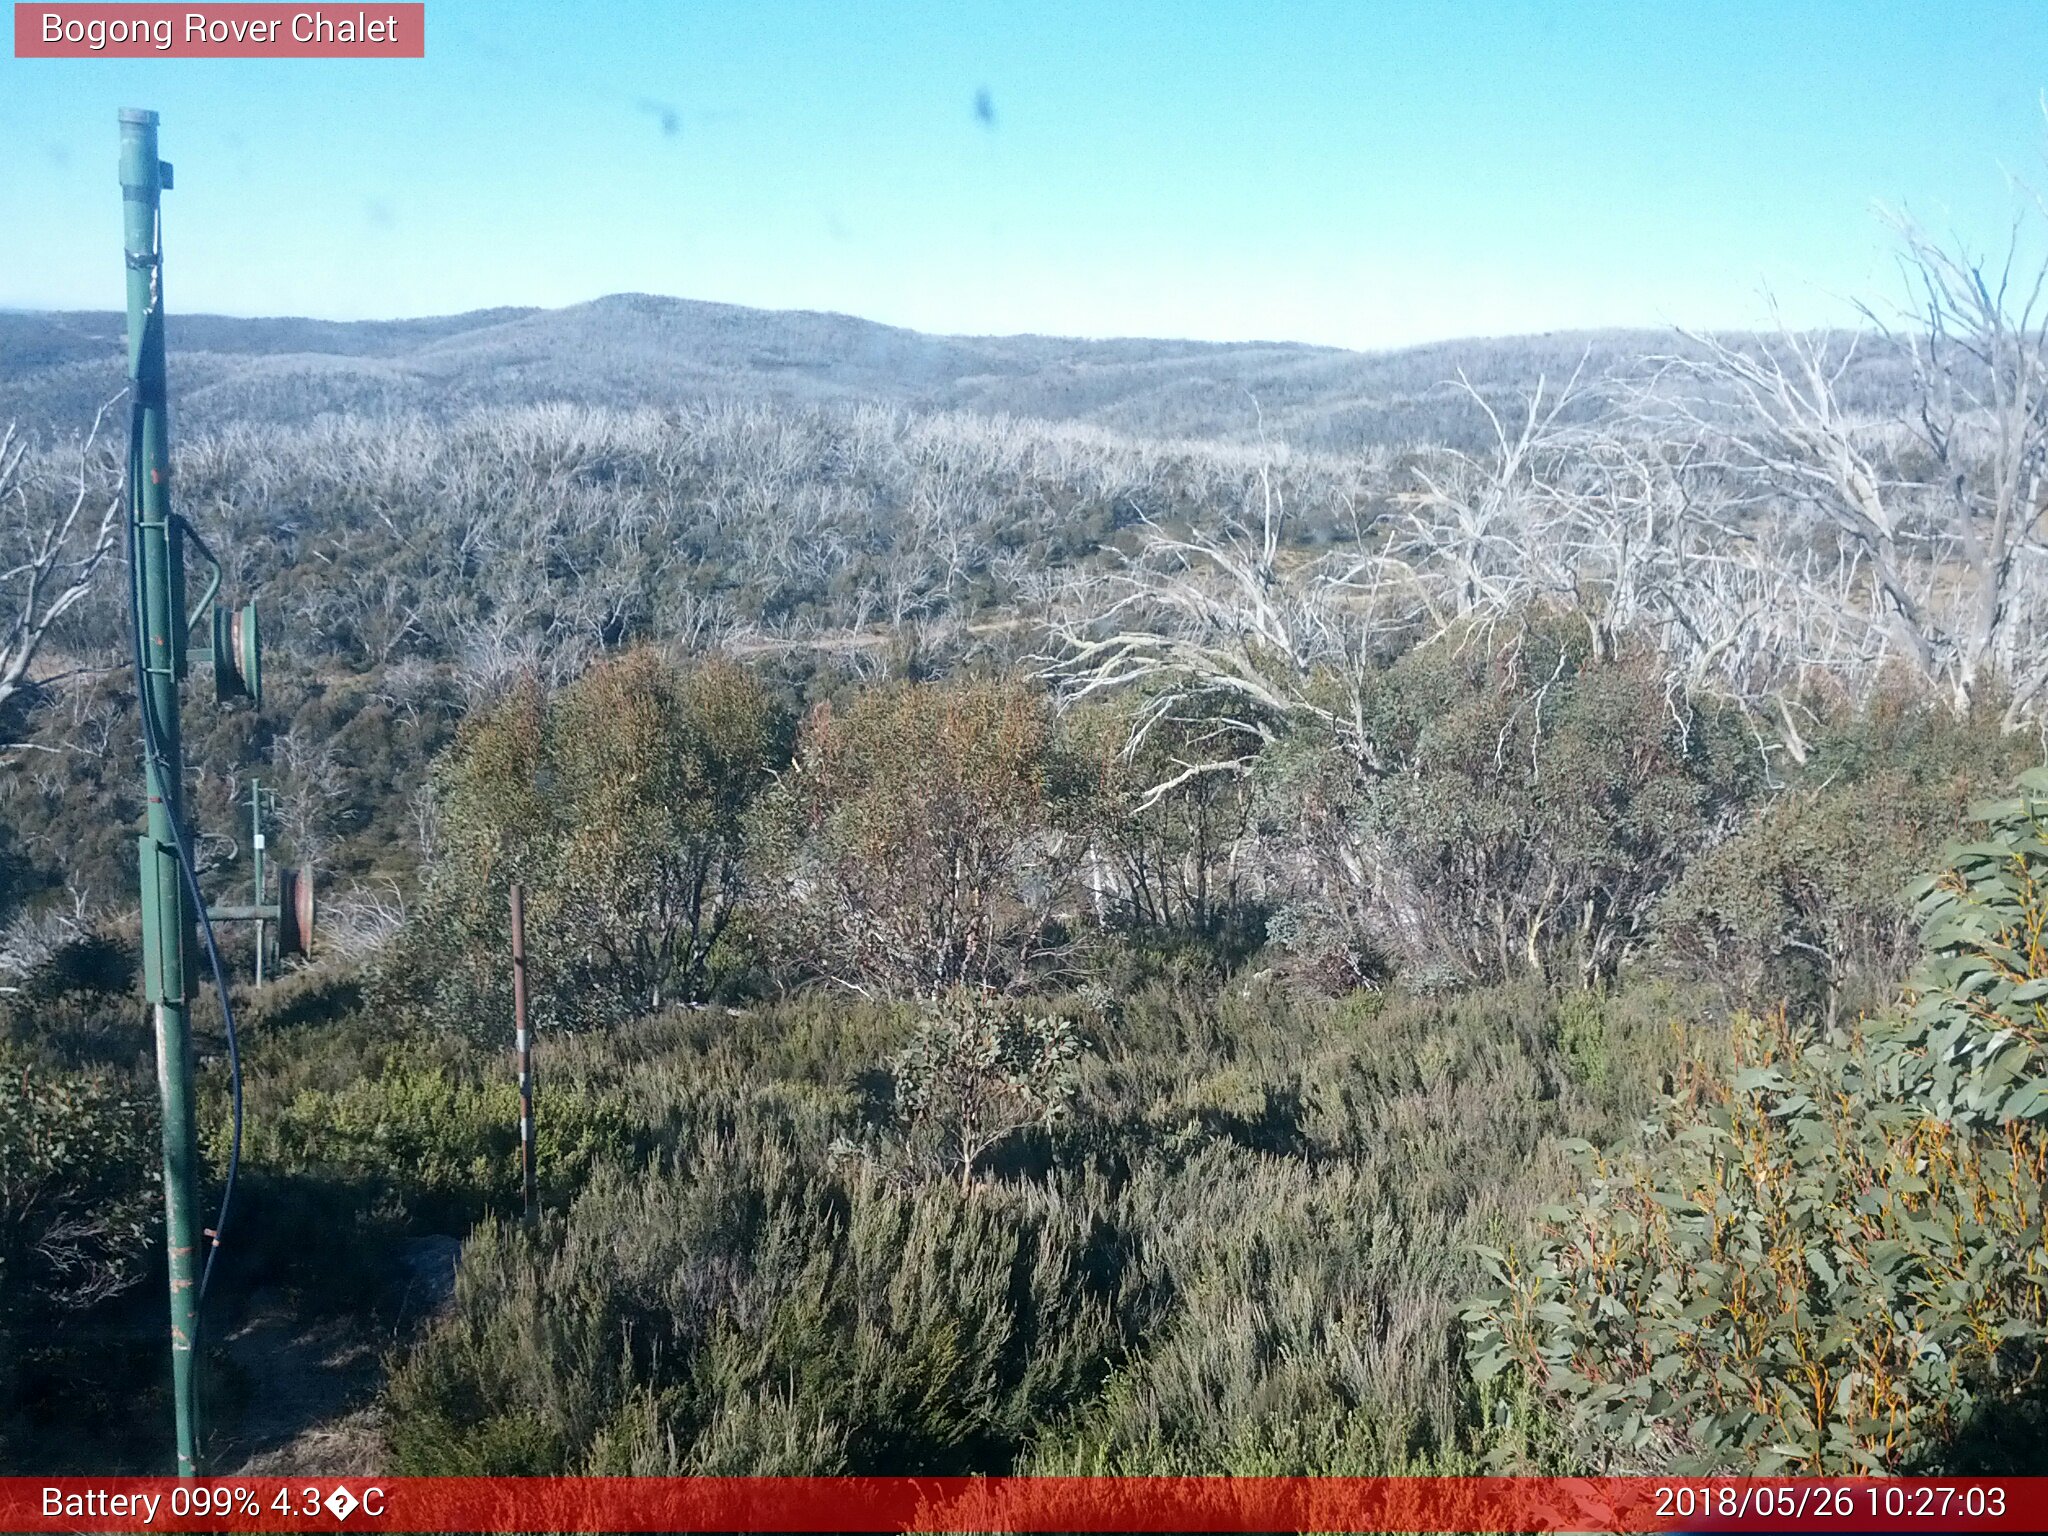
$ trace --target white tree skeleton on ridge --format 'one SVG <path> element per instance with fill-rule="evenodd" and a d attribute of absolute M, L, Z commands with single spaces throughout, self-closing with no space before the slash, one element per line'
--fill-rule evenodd
<path fill-rule="evenodd" d="M 30 671 L 55 626 L 90 596 L 100 570 L 116 549 L 121 500 L 110 494 L 94 521 L 96 449 L 99 431 L 109 406 L 101 407 L 78 451 L 78 466 L 67 497 L 59 492 L 53 502 L 38 493 L 54 490 L 51 474 L 32 452 L 31 440 L 12 425 L 0 432 L 0 537 L 5 539 L 0 586 L 8 592 L 11 611 L 0 634 L 0 706 L 31 684 Z"/>

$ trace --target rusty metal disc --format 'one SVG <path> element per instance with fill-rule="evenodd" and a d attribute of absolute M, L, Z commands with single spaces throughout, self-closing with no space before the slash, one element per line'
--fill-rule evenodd
<path fill-rule="evenodd" d="M 280 955 L 307 955 L 311 953 L 315 923 L 315 884 L 312 870 L 293 867 L 282 867 L 279 871 L 279 917 L 277 941 Z"/>

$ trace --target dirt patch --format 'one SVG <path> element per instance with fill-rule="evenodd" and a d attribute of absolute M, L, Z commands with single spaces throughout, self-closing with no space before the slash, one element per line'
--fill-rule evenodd
<path fill-rule="evenodd" d="M 358 1318 L 321 1318 L 308 1322 L 285 1293 L 268 1290 L 255 1292 L 223 1346 L 233 1376 L 237 1411 L 224 1415 L 212 1461 L 224 1474 L 336 1476 L 382 1472 L 385 1449 L 376 1397 L 382 1380 L 382 1355 L 389 1341 L 379 1337 Z"/>

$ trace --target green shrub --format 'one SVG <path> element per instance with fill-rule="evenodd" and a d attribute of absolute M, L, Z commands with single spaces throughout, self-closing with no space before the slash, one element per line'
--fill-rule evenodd
<path fill-rule="evenodd" d="M 1557 1045 L 1565 1070 L 1576 1083 L 1602 1087 L 1608 1082 L 1610 1063 L 1602 998 L 1595 992 L 1576 992 L 1561 998 L 1554 1012 Z"/>
<path fill-rule="evenodd" d="M 80 931 L 63 932 L 38 956 L 30 945 L 30 964 L 12 979 L 16 984 L 0 989 L 0 1048 L 15 1058 L 69 1071 L 132 1072 L 140 1079 L 138 1094 L 153 1086 L 153 1040 L 146 1012 L 136 1001 L 135 981 L 139 971 L 139 920 L 132 915 L 125 922 L 105 922 Z"/>
<path fill-rule="evenodd" d="M 2048 1126 L 2048 767 L 2022 774 L 2019 796 L 1976 809 L 1981 835 L 1948 851 L 1947 867 L 1914 890 L 1928 956 L 1911 980 L 1905 1026 L 1888 1034 L 1881 1062 L 1901 1089 L 1942 1117 L 1973 1125 L 2001 1125 L 2016 1121 Z"/>
<path fill-rule="evenodd" d="M 409 1471 L 847 1472 L 921 1470 L 1395 1472 L 1472 1466 L 1471 1417 L 1458 1366 L 1456 1303 L 1480 1278 L 1471 1245 L 1511 1241 L 1527 1209 L 1562 1178 L 1561 1137 L 1609 1134 L 1637 1114 L 1691 999 L 1668 988 L 1616 990 L 1596 1002 L 1605 1073 L 1580 1073 L 1559 1043 L 1562 1000 L 1536 979 L 1420 1000 L 1395 992 L 1330 1002 L 1278 983 L 1192 972 L 1155 978 L 1122 999 L 1084 991 L 1026 1009 L 1082 1022 L 1095 1048 L 1073 1059 L 1073 1106 L 1023 1157 L 984 1156 L 967 1193 L 951 1178 L 905 1180 L 873 1161 L 833 1157 L 833 1145 L 894 1123 L 894 1080 L 871 1067 L 914 1042 L 918 1014 L 833 993 L 805 993 L 745 1011 L 676 1011 L 554 1043 L 547 1057 L 554 1082 L 625 1099 L 628 1119 L 663 1148 L 652 1169 L 629 1156 L 599 1161 L 584 1190 L 533 1234 L 487 1223 L 468 1244 L 454 1312 L 397 1365 L 386 1407 L 398 1458 Z"/>
<path fill-rule="evenodd" d="M 1075 1065 L 1083 1046 L 1072 1019 L 1039 1013 L 956 992 L 927 1012 L 909 1043 L 891 1061 L 896 1116 L 912 1156 L 957 1175 L 962 1190 L 970 1188 L 977 1162 L 1001 1142 L 1034 1124 L 1050 1130 L 1067 1111 L 1076 1089 Z"/>
<path fill-rule="evenodd" d="M 134 1284 L 145 1267 L 150 1236 L 157 1229 L 161 1164 L 155 1105 L 105 1074 L 55 1071 L 0 1053 L 0 1331 L 12 1331 L 37 1318 L 91 1305 Z"/>
<path fill-rule="evenodd" d="M 1888 699 L 1862 711 L 1837 714 L 1817 732 L 1809 760 L 1790 785 L 1765 801 L 1726 838 L 1694 861 L 1661 904 L 1656 921 L 1658 956 L 1682 975 L 1715 984 L 1729 1005 L 1763 1010 L 1785 1001 L 1795 1013 L 1820 1008 L 1831 1018 L 1887 1003 L 1918 951 L 1917 924 L 1905 887 L 1962 828 L 1971 802 L 1983 787 L 2006 783 L 2036 755 L 2023 740 L 1999 732 L 1995 712 L 1981 709 L 1962 718 L 1929 706 Z"/>
<path fill-rule="evenodd" d="M 1925 865 L 1954 821 L 1943 814 L 1939 799 L 1900 773 L 1882 773 L 1862 783 L 1788 792 L 1689 867 L 1660 907 L 1657 922 L 1660 956 L 1684 974 L 1715 983 L 1730 1006 L 1758 1008 L 1785 1001 L 1796 1009 L 1821 1008 L 1839 1012 L 1844 991 L 1860 983 L 1882 987 L 1894 986 L 1914 953 L 1914 924 L 1904 888 L 1913 873 Z"/>
<path fill-rule="evenodd" d="M 1474 1466 L 1453 1302 L 1479 1279 L 1470 1245 L 1519 1233 L 1524 1211 L 1561 1178 L 1560 1138 L 1625 1124 L 1645 1101 L 1643 1085 L 1675 1051 L 1670 1025 L 1692 1000 L 1662 991 L 1615 994 L 1596 1003 L 1609 1066 L 1598 1082 L 1580 1083 L 1557 1043 L 1559 1001 L 1534 977 L 1507 985 L 1420 999 L 1395 991 L 1324 1003 L 1279 985 L 1256 983 L 1135 995 L 1102 1027 L 1103 1059 L 1084 1059 L 1085 1105 L 1070 1134 L 1115 1182 L 1096 1199 L 1116 1255 L 1119 1324 L 1137 1344 L 1087 1413 L 1041 1437 L 1026 1465 L 1039 1472 L 1378 1474 L 1469 1470 Z"/>
<path fill-rule="evenodd" d="M 1258 739 L 1245 729 L 1182 717 L 1162 700 L 1135 693 L 1107 702 L 1093 700 L 1069 704 L 1062 717 L 1062 740 L 1091 788 L 1090 859 L 1087 870 L 1088 898 L 1099 923 L 1141 934 L 1189 936 L 1229 948 L 1256 930 L 1262 917 L 1249 862 L 1239 856 L 1250 825 L 1252 798 L 1249 780 L 1239 772 L 1188 772 L 1189 763 L 1254 757 Z"/>
<path fill-rule="evenodd" d="M 155 1106 L 130 1084 L 102 1073 L 54 1069 L 0 1048 L 0 1467 L 19 1472 L 72 1463 L 61 1442 L 89 1423 L 115 1437 L 124 1412 L 149 1386 L 116 1351 L 107 1350 L 98 1326 L 109 1314 L 100 1305 L 132 1288 L 147 1272 L 161 1233 L 161 1151 Z"/>
<path fill-rule="evenodd" d="M 800 733 L 796 766 L 764 801 L 756 838 L 764 850 L 764 897 L 781 959 L 793 969 L 878 995 L 930 998 L 958 985 L 1008 989 L 1033 980 L 1067 945 L 1076 896 L 1073 875 L 1084 851 L 1089 787 L 1055 740 L 1044 700 L 1024 687 L 998 682 L 960 681 L 871 688 L 841 712 L 821 706 Z"/>
<path fill-rule="evenodd" d="M 1611 973 L 1646 945 L 1657 900 L 1751 789 L 1758 767 L 1732 714 L 1699 706 L 1674 710 L 1652 657 L 1596 655 L 1584 631 L 1532 614 L 1524 631 L 1506 643 L 1442 643 L 1411 651 L 1374 676 L 1361 707 L 1362 759 L 1355 761 L 1313 732 L 1299 732 L 1261 754 L 1255 770 L 1259 824 L 1281 899 L 1268 931 L 1303 957 L 1338 956 L 1353 975 L 1397 965 L 1412 982 L 1496 979 L 1524 970 L 1574 979 Z"/>
<path fill-rule="evenodd" d="M 1777 1018 L 1739 1020 L 1732 1071 L 1695 1070 L 1636 1147 L 1606 1158 L 1583 1146 L 1584 1189 L 1545 1213 L 1545 1237 L 1523 1255 L 1487 1254 L 1495 1289 L 1469 1309 L 1474 1374 L 1484 1382 L 1505 1374 L 1559 1415 L 1582 1460 L 1618 1468 L 1821 1472 L 2037 1468 L 2048 1366 L 2048 1276 L 2043 1269 L 2044 1187 L 2048 1187 L 2048 1010 L 2048 889 L 2048 773 L 2032 772 L 2019 798 L 1983 809 L 1983 836 L 1956 849 L 1921 897 L 1927 958 L 1915 975 L 1908 1004 L 1839 1035 L 1798 1029 Z"/>
<path fill-rule="evenodd" d="M 481 1039 L 510 1039 L 508 886 L 525 885 L 530 973 L 537 1016 L 562 1030 L 611 1023 L 711 992 L 713 956 L 739 908 L 747 809 L 767 779 L 775 726 L 767 695 L 747 672 L 719 661 L 681 672 L 645 651 L 601 663 L 569 687 L 551 694 L 532 680 L 500 707 L 469 723 L 434 775 L 440 841 L 417 912 L 384 968 L 379 1001 L 420 1008 L 438 1023 Z"/>
<path fill-rule="evenodd" d="M 1122 1262 L 1117 1284 L 1120 1321 L 1133 1347 L 1105 1388 L 1071 1424 L 1049 1426 L 1023 1468 L 1038 1474 L 1364 1475 L 1463 1468 L 1451 1319 L 1440 1303 L 1446 1281 L 1462 1277 L 1466 1260 L 1440 1238 L 1455 1206 L 1395 1195 L 1383 1164 L 1319 1166 L 1216 1139 L 1203 1142 L 1180 1160 L 1146 1163 L 1115 1195 L 1097 1194 Z"/>
<path fill-rule="evenodd" d="M 855 1164 L 834 1173 L 775 1126 L 773 1114 L 745 1113 L 728 1131 L 708 1135 L 670 1169 L 630 1177 L 606 1171 L 536 1236 L 489 1224 L 473 1237 L 462 1261 L 455 1314 L 396 1367 L 389 1398 L 396 1463 L 406 1472 L 724 1471 L 816 1473 L 963 1469 L 1001 1456 L 1102 1377 L 1111 1341 L 1105 1307 L 1084 1278 L 1087 1223 L 1068 1211 L 997 1187 L 968 1198 L 946 1182 L 906 1190 Z"/>
<path fill-rule="evenodd" d="M 362 1008 L 366 977 L 360 968 L 347 962 L 324 961 L 288 971 L 260 988 L 251 987 L 235 999 L 238 1026 L 252 1035 L 324 1024 L 350 1016 Z M 208 992 L 199 999 L 215 1023 L 219 1016 Z"/>
<path fill-rule="evenodd" d="M 510 1072 L 483 1080 L 420 1044 L 402 1044 L 389 1051 L 377 1069 L 335 1088 L 304 1087 L 248 1116 L 243 1157 L 250 1168 L 275 1175 L 313 1175 L 354 1192 L 355 1200 L 396 1199 L 428 1225 L 458 1230 L 484 1212 L 515 1205 L 521 1188 L 518 1145 L 519 1095 Z M 535 1097 L 536 1162 L 547 1192 L 556 1199 L 579 1187 L 597 1164 L 629 1154 L 635 1145 L 632 1121 L 618 1094 L 593 1092 L 537 1074 Z M 226 1118 L 215 1116 L 208 1125 L 207 1150 L 217 1167 L 226 1153 Z"/>

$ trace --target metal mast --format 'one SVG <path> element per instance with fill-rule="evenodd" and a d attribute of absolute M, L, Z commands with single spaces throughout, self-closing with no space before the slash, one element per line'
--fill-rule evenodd
<path fill-rule="evenodd" d="M 196 1476 L 200 1435 L 195 1354 L 198 1331 L 197 1163 L 186 954 L 193 914 L 187 908 L 177 842 L 184 779 L 177 699 L 187 625 L 183 604 L 182 539 L 170 505 L 160 194 L 172 184 L 171 167 L 157 158 L 157 113 L 127 108 L 119 114 L 127 289 L 128 372 L 133 426 L 129 471 L 130 575 L 139 657 L 148 825 L 140 846 L 145 993 L 153 1012 L 162 1110 L 163 1171 L 178 1475 Z"/>

